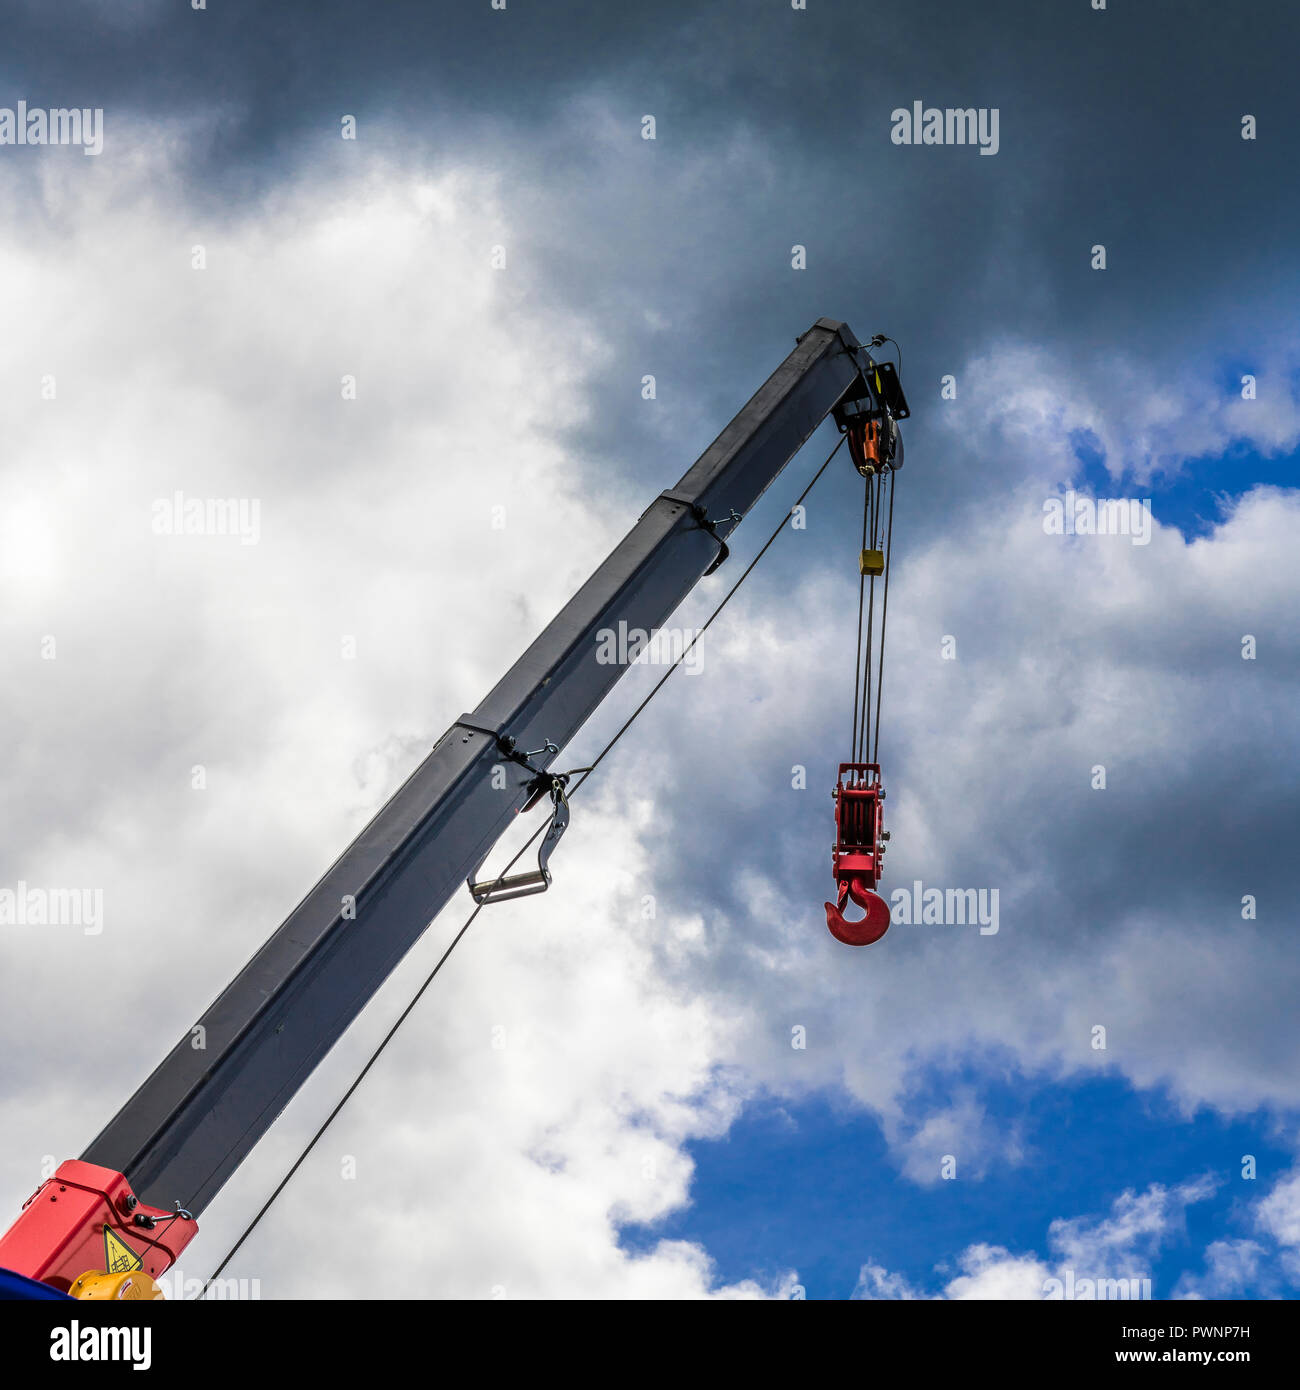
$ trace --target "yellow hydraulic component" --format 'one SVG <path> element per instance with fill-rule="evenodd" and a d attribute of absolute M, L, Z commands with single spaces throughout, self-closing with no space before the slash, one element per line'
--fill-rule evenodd
<path fill-rule="evenodd" d="M 860 574 L 867 576 L 878 576 L 884 573 L 884 555 L 882 550 L 865 549 L 861 551 L 860 564 Z"/>
<path fill-rule="evenodd" d="M 73 1298 L 91 1301 L 151 1301 L 164 1299 L 164 1295 L 156 1282 L 141 1271 L 137 1270 L 124 1273 L 106 1273 L 99 1271 L 88 1271 L 79 1276 L 70 1287 L 69 1293 Z"/>

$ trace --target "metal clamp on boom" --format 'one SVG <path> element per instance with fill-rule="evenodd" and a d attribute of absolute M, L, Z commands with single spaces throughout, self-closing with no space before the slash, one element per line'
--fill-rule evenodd
<path fill-rule="evenodd" d="M 744 517 L 732 507 L 726 517 L 710 519 L 706 507 L 686 494 L 675 490 L 666 490 L 660 494 L 659 500 L 665 500 L 687 507 L 699 529 L 705 530 L 720 547 L 714 560 L 704 572 L 702 577 L 709 577 L 730 557 L 729 546 L 716 529 L 719 525 L 739 523 Z"/>
<path fill-rule="evenodd" d="M 730 553 L 728 544 L 717 532 L 717 525 L 727 522 L 737 523 L 743 519 L 737 511 L 731 509 L 727 517 L 716 520 L 710 520 L 704 507 L 698 504 L 692 504 L 692 513 L 700 529 L 704 530 L 719 544 L 719 551 L 715 559 L 705 571 L 702 577 L 710 577 L 729 557 Z"/>
<path fill-rule="evenodd" d="M 544 754 L 557 755 L 560 748 L 548 738 L 540 749 L 522 752 L 518 749 L 516 737 L 502 733 L 498 730 L 475 724 L 469 715 L 464 715 L 454 727 L 469 730 L 492 738 L 503 756 L 517 763 L 538 776 L 544 775 L 529 760 Z M 535 804 L 536 796 L 529 801 L 525 809 Z"/>
<path fill-rule="evenodd" d="M 552 880 L 548 865 L 549 858 L 569 824 L 570 813 L 566 790 L 571 774 L 542 773 L 531 786 L 531 795 L 520 811 L 528 811 L 544 795 L 550 795 L 552 802 L 551 820 L 538 851 L 538 870 L 481 881 L 468 880 L 467 886 L 474 901 L 480 906 L 501 902 L 546 891 Z"/>

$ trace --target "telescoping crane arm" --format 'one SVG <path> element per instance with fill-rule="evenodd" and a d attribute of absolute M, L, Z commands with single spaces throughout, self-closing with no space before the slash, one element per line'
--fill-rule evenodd
<path fill-rule="evenodd" d="M 192 1240 L 200 1214 L 459 886 L 474 874 L 521 807 L 537 796 L 542 774 L 616 684 L 624 667 L 597 659 L 601 629 L 658 629 L 725 551 L 725 538 L 837 404 L 863 396 L 875 363 L 845 324 L 821 318 L 672 490 L 660 493 L 617 547 L 474 711 L 453 723 L 421 764 L 198 1021 L 202 1031 L 186 1035 L 77 1159 L 65 1162 L 27 1204 L 0 1244 L 0 1269 L 88 1298 L 155 1296 L 151 1284 Z M 522 889 L 546 886 L 541 872 L 523 878 Z M 496 766 L 506 769 L 507 789 L 492 785 Z"/>

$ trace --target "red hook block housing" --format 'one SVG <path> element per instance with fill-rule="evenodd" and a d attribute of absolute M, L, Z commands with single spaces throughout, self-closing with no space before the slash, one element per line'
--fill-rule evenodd
<path fill-rule="evenodd" d="M 833 848 L 832 869 L 838 888 L 836 903 L 825 903 L 828 928 L 838 941 L 851 945 L 868 945 L 881 939 L 890 925 L 890 905 L 873 891 L 881 877 L 884 848 L 883 807 L 884 792 L 878 763 L 848 763 L 840 765 L 834 796 L 836 808 L 836 841 Z M 856 921 L 845 920 L 842 912 L 849 899 L 864 909 L 864 917 Z"/>

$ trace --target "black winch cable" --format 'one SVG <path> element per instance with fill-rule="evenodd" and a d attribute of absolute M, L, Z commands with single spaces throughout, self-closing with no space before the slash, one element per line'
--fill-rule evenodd
<path fill-rule="evenodd" d="M 874 639 L 874 596 L 875 574 L 868 579 L 868 606 L 864 686 L 865 695 L 863 721 L 858 747 L 854 755 L 855 761 L 863 761 L 870 743 L 872 726 L 871 679 L 873 671 Z M 875 474 L 867 482 L 871 516 L 871 550 L 878 550 L 879 534 L 879 475 Z"/>
<path fill-rule="evenodd" d="M 881 624 L 877 656 L 874 623 L 875 604 L 874 595 L 875 576 L 860 572 L 857 647 L 855 662 L 854 712 L 852 748 L 852 761 L 865 762 L 870 749 L 872 762 L 878 762 L 884 652 L 892 545 L 892 528 L 896 470 L 892 465 L 866 479 L 863 521 L 863 549 L 883 550 Z M 864 609 L 866 617 L 865 644 L 863 630 Z M 887 510 L 884 495 L 886 488 L 888 492 Z"/>
<path fill-rule="evenodd" d="M 857 760 L 857 749 L 859 741 L 859 691 L 862 675 L 862 643 L 864 600 L 866 589 L 866 574 L 860 563 L 859 597 L 857 621 L 857 641 L 854 666 L 855 678 L 852 733 L 850 748 L 853 760 Z M 862 539 L 862 551 L 867 550 L 868 528 L 870 509 L 869 490 L 864 492 Z"/>
<path fill-rule="evenodd" d="M 892 530 L 896 474 L 891 470 L 889 477 L 889 501 L 885 548 L 885 561 L 882 603 L 882 620 L 880 634 L 880 651 L 877 666 L 877 686 L 875 715 L 876 723 L 874 750 L 871 761 L 879 764 L 879 742 L 881 722 L 881 701 L 883 682 L 890 565 L 892 553 Z"/>
<path fill-rule="evenodd" d="M 470 914 L 416 992 L 317 1131 L 195 1297 L 203 1299 L 211 1285 L 216 1281 L 299 1169 L 364 1079 L 417 1004 L 486 904 L 481 902 Z M 825 472 L 843 444 L 846 436 L 842 436 L 768 539 L 691 640 L 575 783 L 568 795 L 572 797 L 610 752 L 684 660 L 699 639 L 720 614 L 785 528 L 788 518 L 805 499 Z M 512 858 L 492 885 L 479 885 L 485 888 L 496 887 L 549 826 L 544 821 Z"/>

